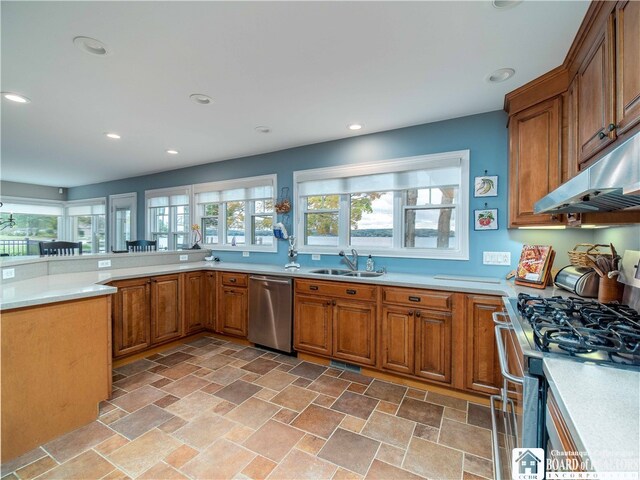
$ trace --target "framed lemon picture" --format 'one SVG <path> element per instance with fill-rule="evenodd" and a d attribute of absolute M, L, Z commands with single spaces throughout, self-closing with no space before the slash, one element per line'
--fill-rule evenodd
<path fill-rule="evenodd" d="M 474 186 L 474 197 L 493 197 L 498 195 L 498 176 L 489 176 L 486 175 L 482 176 L 475 177 Z"/>

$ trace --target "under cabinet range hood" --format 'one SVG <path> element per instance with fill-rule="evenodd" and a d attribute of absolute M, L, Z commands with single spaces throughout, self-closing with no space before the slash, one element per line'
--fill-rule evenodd
<path fill-rule="evenodd" d="M 534 204 L 534 213 L 580 213 L 617 211 L 631 209 L 638 209 L 638 214 L 640 219 L 640 133 L 638 133 L 591 166 L 550 193 Z"/>

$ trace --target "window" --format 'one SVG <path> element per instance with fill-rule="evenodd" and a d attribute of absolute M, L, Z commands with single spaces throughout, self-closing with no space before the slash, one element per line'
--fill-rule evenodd
<path fill-rule="evenodd" d="M 190 187 L 176 187 L 178 188 L 153 190 L 145 192 L 147 207 L 147 238 L 157 241 L 157 250 L 177 250 L 190 248 L 192 240 L 190 217 Z"/>
<path fill-rule="evenodd" d="M 362 165 L 352 165 L 294 172 L 297 230 L 303 233 L 303 241 L 299 248 L 300 253 L 328 253 L 347 248 L 362 249 L 363 253 L 390 256 L 459 259 L 468 259 L 468 203 L 469 151 L 461 151 L 386 161 Z"/>
<path fill-rule="evenodd" d="M 106 251 L 106 231 L 105 198 L 93 199 L 69 202 L 66 203 L 65 213 L 67 220 L 67 233 L 66 238 L 74 242 L 83 242 L 83 253 L 102 253 Z"/>
<path fill-rule="evenodd" d="M 16 225 L 11 228 L 6 228 L 0 231 L 0 253 L 13 255 L 39 255 L 39 248 L 38 243 L 41 241 L 64 240 L 64 202 L 49 202 L 42 200 L 2 197 L 3 206 L 0 215 L 0 219 L 5 222 L 12 213 Z"/>
<path fill-rule="evenodd" d="M 196 220 L 202 231 L 204 243 L 209 246 L 221 249 L 232 248 L 239 248 L 244 250 L 275 251 L 273 232 L 276 179 L 275 175 L 238 179 L 194 185 L 196 212 Z"/>

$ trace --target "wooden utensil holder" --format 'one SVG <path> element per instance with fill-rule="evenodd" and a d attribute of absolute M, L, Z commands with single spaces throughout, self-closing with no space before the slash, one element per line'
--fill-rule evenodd
<path fill-rule="evenodd" d="M 598 296 L 598 301 L 602 303 L 606 303 L 616 301 L 621 301 L 622 299 L 624 288 L 624 284 L 618 282 L 616 278 L 609 278 L 605 275 L 604 277 L 600 277 L 599 283 Z"/>

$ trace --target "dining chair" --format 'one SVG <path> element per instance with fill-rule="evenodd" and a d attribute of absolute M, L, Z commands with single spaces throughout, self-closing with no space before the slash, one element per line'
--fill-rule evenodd
<path fill-rule="evenodd" d="M 82 255 L 82 242 L 51 241 L 49 242 L 39 242 L 39 250 L 41 256 L 71 256 L 76 254 L 75 249 L 78 255 Z"/>
<path fill-rule="evenodd" d="M 149 240 L 137 240 L 133 241 L 126 241 L 127 250 L 130 252 L 138 252 L 153 251 L 157 251 L 157 241 Z"/>

